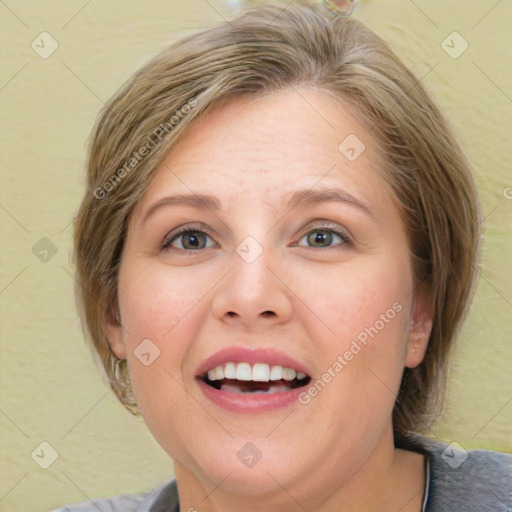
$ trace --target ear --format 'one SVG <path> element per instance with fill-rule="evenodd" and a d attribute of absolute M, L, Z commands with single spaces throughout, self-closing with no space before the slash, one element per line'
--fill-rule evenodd
<path fill-rule="evenodd" d="M 123 331 L 120 319 L 120 315 L 116 310 L 115 314 L 110 308 L 106 316 L 105 328 L 108 341 L 112 351 L 118 359 L 126 359 L 126 348 L 123 335 Z"/>
<path fill-rule="evenodd" d="M 434 305 L 432 295 L 430 291 L 427 287 L 423 286 L 417 289 L 413 303 L 407 336 L 407 341 L 405 361 L 405 366 L 409 368 L 413 368 L 419 365 L 422 361 L 426 352 L 432 328 L 434 315 Z"/>

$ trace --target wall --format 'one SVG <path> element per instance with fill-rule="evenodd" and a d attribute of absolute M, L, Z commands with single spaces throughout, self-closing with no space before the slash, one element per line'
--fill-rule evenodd
<path fill-rule="evenodd" d="M 2 69 L 0 83 L 2 185 L 0 203 L 1 255 L 0 296 L 1 318 L 1 436 L 0 511 L 41 512 L 63 504 L 106 495 L 147 490 L 172 477 L 172 463 L 155 442 L 141 420 L 128 415 L 102 381 L 83 342 L 74 307 L 72 266 L 69 260 L 72 230 L 70 224 L 83 194 L 83 170 L 86 141 L 100 107 L 138 67 L 170 42 L 234 14 L 235 2 L 195 0 L 163 1 L 16 1 L 0 2 L 2 26 Z M 402 0 L 381 2 L 360 0 L 353 15 L 382 35 L 432 92 L 452 122 L 474 168 L 485 217 L 485 249 L 478 291 L 455 356 L 446 414 L 431 434 L 449 442 L 456 441 L 466 448 L 479 447 L 512 452 L 511 318 L 512 298 L 512 273 L 509 265 L 512 248 L 512 178 L 509 141 L 512 98 L 510 60 L 512 4 L 504 1 Z M 59 44 L 56 51 L 44 59 L 40 55 L 51 50 L 52 42 L 44 30 Z M 450 35 L 456 30 L 470 46 L 457 58 L 452 58 L 463 49 L 463 40 Z M 58 457 L 46 470 L 39 466 L 50 463 L 54 449 Z"/>

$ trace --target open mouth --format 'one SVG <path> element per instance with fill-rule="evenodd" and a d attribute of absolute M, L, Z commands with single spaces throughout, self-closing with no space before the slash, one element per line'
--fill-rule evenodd
<path fill-rule="evenodd" d="M 251 365 L 247 363 L 237 363 L 229 362 L 224 365 L 220 365 L 204 374 L 197 377 L 208 385 L 218 390 L 237 394 L 248 393 L 263 394 L 282 393 L 307 385 L 311 379 L 308 375 L 298 372 L 291 368 L 288 368 L 277 365 L 272 366 L 262 363 Z"/>

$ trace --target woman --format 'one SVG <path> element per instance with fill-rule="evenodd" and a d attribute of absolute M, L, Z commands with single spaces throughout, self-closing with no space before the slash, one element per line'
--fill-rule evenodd
<path fill-rule="evenodd" d="M 481 217 L 469 166 L 441 114 L 419 82 L 376 35 L 355 20 L 338 17 L 321 7 L 295 2 L 287 7 L 267 5 L 175 44 L 139 71 L 108 104 L 96 126 L 89 152 L 87 192 L 75 221 L 76 292 L 83 326 L 119 400 L 133 413 L 141 414 L 153 435 L 175 463 L 176 480 L 140 496 L 123 496 L 60 510 L 187 511 L 381 511 L 505 510 L 511 505 L 512 456 L 481 450 L 469 452 L 424 437 L 441 412 L 449 353 L 469 306 L 476 283 Z"/>

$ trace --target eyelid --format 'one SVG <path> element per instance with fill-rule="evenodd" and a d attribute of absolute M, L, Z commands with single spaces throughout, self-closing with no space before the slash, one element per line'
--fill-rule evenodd
<path fill-rule="evenodd" d="M 341 245 L 346 245 L 344 246 L 352 245 L 355 241 L 355 239 L 348 230 L 341 225 L 337 223 L 331 221 L 325 220 L 317 220 L 312 223 L 308 224 L 299 239 L 299 241 L 308 234 L 312 231 L 317 230 L 324 230 L 331 231 L 339 236 L 343 241 L 344 243 L 333 246 L 320 248 L 316 248 L 317 250 L 320 249 L 326 250 L 335 249 Z M 308 247 L 314 249 L 314 247 Z"/>
<path fill-rule="evenodd" d="M 317 219 L 307 224 L 307 231 L 314 229 L 320 229 L 322 228 L 331 229 L 335 231 L 340 231 L 347 235 L 347 237 L 354 238 L 350 234 L 348 230 L 341 225 L 335 222 L 327 220 Z"/>
<path fill-rule="evenodd" d="M 166 235 L 163 239 L 161 243 L 161 250 L 170 250 L 170 245 L 173 240 L 177 238 L 184 233 L 197 231 L 198 232 L 203 232 L 207 235 L 218 245 L 218 244 L 214 238 L 214 235 L 212 230 L 203 224 L 199 223 L 193 223 L 189 224 L 185 224 L 174 229 Z M 195 252 L 193 251 L 185 251 L 180 249 L 176 249 L 184 252 Z"/>

